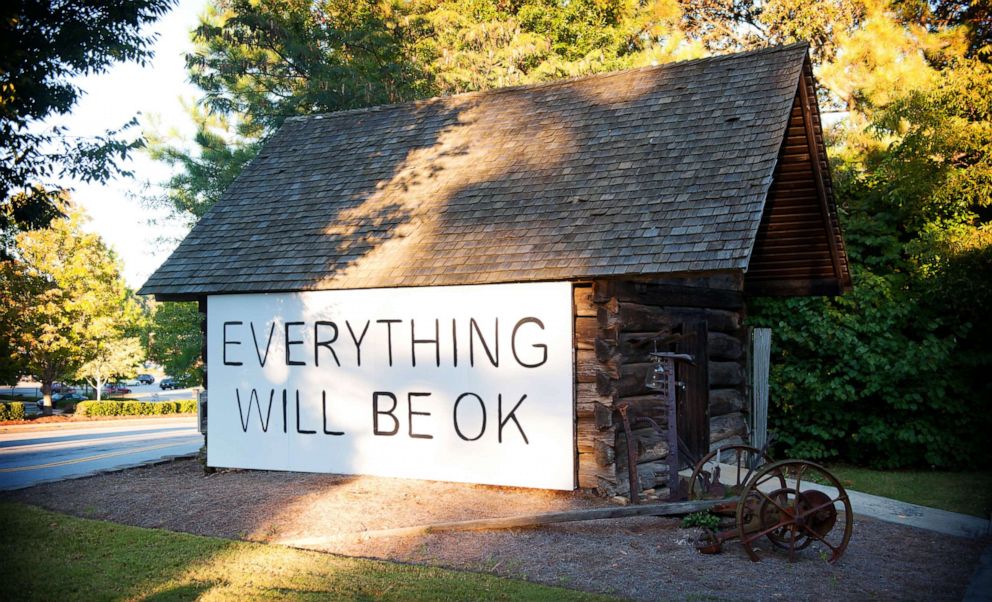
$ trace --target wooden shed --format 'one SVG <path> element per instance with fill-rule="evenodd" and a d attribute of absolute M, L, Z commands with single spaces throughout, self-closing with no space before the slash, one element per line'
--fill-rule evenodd
<path fill-rule="evenodd" d="M 807 47 L 799 44 L 628 71 L 367 109 L 289 119 L 140 291 L 163 301 L 205 301 L 209 296 L 307 291 L 453 286 L 534 282 L 569 282 L 573 291 L 573 392 L 574 423 L 575 485 L 613 495 L 628 491 L 616 405 L 625 400 L 635 414 L 663 420 L 664 409 L 645 384 L 649 348 L 631 345 L 661 332 L 691 328 L 696 336 L 683 338 L 682 350 L 704 359 L 682 374 L 688 394 L 680 405 L 680 429 L 694 453 L 746 435 L 745 320 L 746 296 L 839 294 L 852 286 L 837 217 Z M 642 488 L 664 487 L 666 448 L 656 431 L 638 428 L 637 463 Z"/>

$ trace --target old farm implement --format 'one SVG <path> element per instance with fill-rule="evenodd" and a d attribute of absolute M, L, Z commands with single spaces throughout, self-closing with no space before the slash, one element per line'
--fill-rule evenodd
<path fill-rule="evenodd" d="M 812 546 L 821 547 L 828 561 L 833 562 L 842 556 L 850 538 L 853 526 L 853 514 L 848 496 L 838 479 L 823 467 L 808 461 L 792 459 L 773 463 L 764 450 L 745 445 L 729 445 L 711 451 L 697 462 L 679 437 L 676 392 L 682 388 L 675 378 L 677 362 L 694 362 L 690 355 L 656 351 L 651 354 L 654 366 L 646 384 L 661 395 L 667 409 L 665 429 L 649 418 L 638 418 L 656 430 L 665 433 L 668 446 L 669 474 L 680 475 L 669 482 L 670 500 L 710 501 L 709 512 L 721 517 L 722 530 L 707 529 L 696 548 L 705 553 L 717 553 L 726 541 L 738 538 L 750 558 L 759 561 L 759 543 L 767 539 L 774 547 L 788 552 L 790 560 L 795 560 L 797 552 Z M 632 458 L 628 463 L 631 501 L 638 504 L 638 477 Z M 633 448 L 627 408 L 620 406 L 629 454 Z M 683 477 L 687 466 L 694 468 L 686 481 Z"/>
<path fill-rule="evenodd" d="M 690 356 L 671 353 L 653 353 L 657 366 L 652 378 L 655 386 L 669 403 L 665 428 L 646 418 L 630 421 L 626 407 L 619 407 L 625 432 L 630 437 L 631 425 L 646 419 L 658 430 L 668 434 L 670 473 L 679 476 L 670 480 L 668 503 L 639 504 L 636 470 L 629 473 L 632 505 L 453 522 L 365 532 L 353 534 L 365 538 L 420 535 L 428 533 L 530 527 L 555 523 L 640 516 L 683 516 L 704 511 L 718 517 L 719 527 L 705 531 L 696 548 L 705 553 L 716 553 L 728 541 L 738 539 L 751 560 L 759 561 L 761 552 L 775 550 L 785 552 L 793 562 L 804 549 L 816 550 L 818 557 L 833 563 L 843 555 L 852 534 L 853 516 L 850 501 L 842 485 L 829 471 L 814 463 L 795 459 L 772 462 L 764 451 L 745 445 L 728 445 L 712 451 L 694 463 L 691 454 L 679 440 L 676 430 L 674 394 L 680 388 L 674 378 L 676 361 L 693 361 Z M 309 545 L 314 541 L 289 541 L 293 545 Z"/>
<path fill-rule="evenodd" d="M 787 553 L 791 561 L 797 560 L 797 554 L 808 548 L 819 551 L 818 557 L 834 562 L 843 555 L 852 533 L 853 515 L 849 499 L 841 484 L 825 469 L 813 463 L 801 460 L 786 460 L 751 467 L 751 461 L 764 455 L 755 448 L 734 445 L 714 451 L 699 463 L 685 484 L 694 500 L 651 504 L 621 506 L 441 523 L 411 527 L 360 532 L 353 535 L 365 538 L 412 536 L 451 531 L 466 531 L 531 527 L 566 522 L 648 516 L 671 517 L 709 511 L 722 518 L 723 530 L 706 531 L 696 547 L 705 553 L 717 553 L 725 542 L 738 538 L 751 560 L 760 561 L 759 551 L 775 549 Z M 316 540 L 294 540 L 285 544 L 303 546 L 321 542 Z"/>
<path fill-rule="evenodd" d="M 686 484 L 691 498 L 710 501 L 709 511 L 722 518 L 722 530 L 706 530 L 696 548 L 705 553 L 717 553 L 724 542 L 737 538 L 750 558 L 759 561 L 760 544 L 766 541 L 773 547 L 788 553 L 790 560 L 795 560 L 797 552 L 813 546 L 819 548 L 829 562 L 834 562 L 842 556 L 850 539 L 853 527 L 853 514 L 850 501 L 841 483 L 826 469 L 811 462 L 796 459 L 763 463 L 767 458 L 762 451 L 744 445 L 733 445 L 713 452 L 698 463 Z"/>

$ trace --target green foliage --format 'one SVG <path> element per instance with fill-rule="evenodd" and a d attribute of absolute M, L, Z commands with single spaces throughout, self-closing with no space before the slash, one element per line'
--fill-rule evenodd
<path fill-rule="evenodd" d="M 139 339 L 135 337 L 115 337 L 96 341 L 92 357 L 77 370 L 76 375 L 80 378 L 87 380 L 96 392 L 97 400 L 101 400 L 103 385 L 113 380 L 132 378 L 137 374 L 138 369 L 144 360 L 144 350 Z"/>
<path fill-rule="evenodd" d="M 682 519 L 681 524 L 681 528 L 690 528 L 697 527 L 712 531 L 714 531 L 719 527 L 720 517 L 708 511 L 702 511 L 689 514 Z"/>
<path fill-rule="evenodd" d="M 186 400 L 155 402 L 121 401 L 84 401 L 76 405 L 75 413 L 79 416 L 93 417 L 102 416 L 136 416 L 163 415 L 181 413 L 193 413 L 197 412 L 196 400 L 188 399 Z"/>
<path fill-rule="evenodd" d="M 171 145 L 168 140 L 154 135 L 149 136 L 149 153 L 151 157 L 170 166 L 175 174 L 165 184 L 165 196 L 157 201 L 175 214 L 193 222 L 201 218 L 233 182 L 239 173 L 257 153 L 261 145 L 258 140 L 229 140 L 228 132 L 232 127 L 229 119 L 192 108 L 191 116 L 196 126 L 196 132 L 193 142 L 197 151 L 190 152 L 184 148 Z"/>
<path fill-rule="evenodd" d="M 150 359 L 162 365 L 166 373 L 182 379 L 191 386 L 203 383 L 202 338 L 200 324 L 203 316 L 199 312 L 196 303 L 176 303 L 168 302 L 159 304 L 154 307 L 150 328 L 148 355 Z"/>
<path fill-rule="evenodd" d="M 835 148 L 838 196 L 846 213 L 845 234 L 853 269 L 855 291 L 837 299 L 762 300 L 752 305 L 752 324 L 773 327 L 772 421 L 790 455 L 820 459 L 834 458 L 885 468 L 925 465 L 951 467 L 971 465 L 981 459 L 984 433 L 992 426 L 992 386 L 987 376 L 992 368 L 992 328 L 987 313 L 992 304 L 992 82 L 989 65 L 960 55 L 947 62 L 924 84 L 874 110 L 868 125 L 874 140 L 857 131 L 844 131 Z"/>
<path fill-rule="evenodd" d="M 922 310 L 918 299 L 904 288 L 904 278 L 897 275 L 880 276 L 856 267 L 854 291 L 838 298 L 804 298 L 756 301 L 752 306 L 754 324 L 773 328 L 772 397 L 771 426 L 787 449 L 784 455 L 818 460 L 836 458 L 884 467 L 916 465 L 945 465 L 965 459 L 975 441 L 969 426 L 979 405 L 967 395 L 948 368 L 956 350 L 956 337 L 942 334 L 945 325 Z"/>
<path fill-rule="evenodd" d="M 183 600 L 206 599 L 237 600 L 380 600 L 384 602 L 431 600 L 526 600 L 536 602 L 613 600 L 599 595 L 556 588 L 481 573 L 341 556 L 280 546 L 193 535 L 77 518 L 44 510 L 34 506 L 0 502 L 0 558 L 0 600 L 60 600 L 68 598 L 83 600 Z"/>
<path fill-rule="evenodd" d="M 25 420 L 25 414 L 24 403 L 20 402 L 5 402 L 0 404 L 0 422 L 5 421 Z"/>
<path fill-rule="evenodd" d="M 810 40 L 822 104 L 848 112 L 828 141 L 856 291 L 838 299 L 758 299 L 751 308 L 751 323 L 773 327 L 772 420 L 789 455 L 843 459 L 882 466 L 947 465 L 976 460 L 979 437 L 990 425 L 992 323 L 985 314 L 992 303 L 992 88 L 987 5 L 951 1 L 821 0 L 722 1 L 524 0 L 497 3 L 482 0 L 342 1 L 213 0 L 194 36 L 196 51 L 187 59 L 191 78 L 205 93 L 201 105 L 193 110 L 199 129 L 191 149 L 156 140 L 152 153 L 179 169 L 167 186 L 166 205 L 193 221 L 204 215 L 285 118 L 293 116 L 555 79 L 799 40 Z M 199 317 L 192 305 L 166 304 L 157 310 L 149 354 L 175 375 L 198 369 Z"/>
<path fill-rule="evenodd" d="M 50 396 L 52 382 L 72 376 L 81 366 L 97 357 L 101 349 L 109 349 L 142 318 L 141 308 L 121 277 L 118 259 L 97 235 L 82 232 L 84 215 L 70 211 L 70 218 L 55 220 L 49 228 L 21 233 L 17 239 L 19 258 L 0 262 L 0 280 L 5 292 L 0 307 L 0 340 L 4 340 L 9 354 L 4 360 L 16 366 L 18 371 L 34 375 L 41 383 L 47 400 Z"/>
<path fill-rule="evenodd" d="M 166 184 L 166 196 L 157 202 L 194 221 L 203 215 L 258 151 L 260 143 L 288 117 L 399 102 L 439 95 L 551 80 L 557 78 L 700 56 L 703 48 L 686 40 L 677 27 L 681 12 L 675 0 L 634 3 L 623 0 L 530 0 L 518 3 L 495 3 L 466 0 L 397 2 L 377 0 L 276 1 L 213 0 L 194 33 L 195 51 L 186 58 L 191 80 L 204 91 L 200 106 L 191 109 L 198 130 L 191 149 L 157 136 L 150 145 L 153 156 L 179 169 Z"/>
<path fill-rule="evenodd" d="M 150 46 L 154 39 L 143 27 L 165 14 L 174 0 L 103 0 L 96 2 L 41 2 L 30 0 L 10 0 L 0 7 L 0 137 L 4 147 L 0 157 L 0 259 L 8 257 L 17 230 L 44 227 L 60 215 L 59 200 L 64 191 L 50 180 L 56 175 L 86 181 L 104 182 L 116 175 L 127 173 L 118 166 L 141 142 L 121 139 L 123 131 L 137 124 L 133 119 L 119 129 L 96 137 L 84 139 L 67 136 L 65 126 L 41 125 L 44 120 L 69 113 L 82 94 L 77 78 L 103 72 L 114 62 L 131 61 L 144 65 L 151 57 Z"/>

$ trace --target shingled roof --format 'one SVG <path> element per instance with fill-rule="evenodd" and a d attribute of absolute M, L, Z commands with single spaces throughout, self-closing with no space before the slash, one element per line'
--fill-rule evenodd
<path fill-rule="evenodd" d="M 813 86 L 805 45 L 794 45 L 538 85 L 502 89 L 390 106 L 289 119 L 140 291 L 164 299 L 190 299 L 216 293 L 443 285 L 641 276 L 706 271 L 747 270 L 761 229 L 769 237 L 779 230 L 765 207 L 794 128 L 820 138 L 796 151 L 812 176 L 826 168 L 815 102 L 800 104 L 804 80 Z M 774 286 L 787 272 L 843 289 L 850 283 L 828 178 L 821 173 L 814 207 L 829 265 L 814 269 L 805 262 L 776 264 L 773 244 L 765 281 Z"/>

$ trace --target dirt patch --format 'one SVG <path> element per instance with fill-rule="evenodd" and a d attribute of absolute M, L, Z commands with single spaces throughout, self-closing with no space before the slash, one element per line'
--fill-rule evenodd
<path fill-rule="evenodd" d="M 675 519 L 644 518 L 567 523 L 541 528 L 449 533 L 367 540 L 353 535 L 357 532 L 438 522 L 603 506 L 606 501 L 582 494 L 395 479 L 255 471 L 222 471 L 206 477 L 195 460 L 178 460 L 171 463 L 45 485 L 2 495 L 4 499 L 20 501 L 71 514 L 134 525 L 264 542 L 317 537 L 328 539 L 313 548 L 336 553 L 472 570 L 644 600 L 666 599 L 763 600 L 778 598 L 799 600 L 852 599 L 960 600 L 986 542 L 961 539 L 868 519 L 858 519 L 847 554 L 835 565 L 829 565 L 808 549 L 794 565 L 781 555 L 766 556 L 761 563 L 751 563 L 739 545 L 729 543 L 721 556 L 700 556 L 692 546 L 693 531 L 679 529 Z"/>

